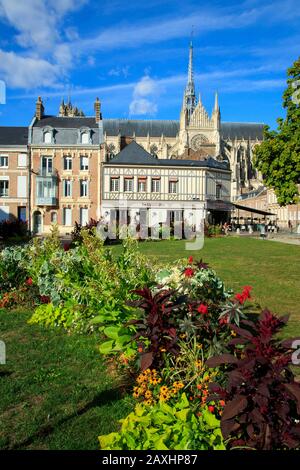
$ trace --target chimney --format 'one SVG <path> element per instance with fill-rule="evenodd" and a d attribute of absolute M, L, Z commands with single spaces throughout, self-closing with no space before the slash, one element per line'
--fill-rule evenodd
<path fill-rule="evenodd" d="M 101 111 L 100 113 L 101 107 L 101 105 L 98 97 L 97 97 L 94 104 L 95 116 L 96 123 L 99 123 L 102 118 Z"/>
<path fill-rule="evenodd" d="M 39 96 L 36 103 L 36 116 L 37 120 L 41 120 L 44 114 L 44 108 L 42 100 L 40 96 Z"/>

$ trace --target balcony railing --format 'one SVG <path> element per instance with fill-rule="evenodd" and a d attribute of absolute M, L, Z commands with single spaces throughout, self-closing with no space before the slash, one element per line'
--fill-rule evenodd
<path fill-rule="evenodd" d="M 36 205 L 49 206 L 57 206 L 58 202 L 57 198 L 55 197 L 45 197 L 37 196 L 36 199 Z"/>

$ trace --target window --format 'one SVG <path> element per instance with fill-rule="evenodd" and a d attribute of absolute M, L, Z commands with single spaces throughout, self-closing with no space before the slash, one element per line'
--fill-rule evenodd
<path fill-rule="evenodd" d="M 51 212 L 51 223 L 55 224 L 56 222 L 57 224 L 57 212 Z"/>
<path fill-rule="evenodd" d="M 132 192 L 133 190 L 133 178 L 125 178 L 124 181 L 124 192 Z"/>
<path fill-rule="evenodd" d="M 9 220 L 10 209 L 9 206 L 0 206 L 0 222 L 4 221 Z"/>
<path fill-rule="evenodd" d="M 111 178 L 110 181 L 110 191 L 113 192 L 119 192 L 119 178 Z"/>
<path fill-rule="evenodd" d="M 160 179 L 158 179 L 152 178 L 151 183 L 151 192 L 157 193 L 160 192 Z"/>
<path fill-rule="evenodd" d="M 44 140 L 43 138 L 44 143 L 48 143 L 47 144 L 52 142 L 52 132 L 48 131 L 47 130 L 44 134 Z"/>
<path fill-rule="evenodd" d="M 71 197 L 72 195 L 72 182 L 69 180 L 63 180 L 63 196 L 66 197 Z"/>
<path fill-rule="evenodd" d="M 80 197 L 88 197 L 88 181 L 86 180 L 80 180 Z"/>
<path fill-rule="evenodd" d="M 71 226 L 72 224 L 72 209 L 70 208 L 64 208 L 63 211 L 63 224 L 67 226 Z"/>
<path fill-rule="evenodd" d="M 4 155 L 0 155 L 0 167 L 3 168 L 8 168 L 8 156 Z"/>
<path fill-rule="evenodd" d="M 52 183 L 51 179 L 50 181 L 44 180 L 46 181 L 40 181 L 38 182 L 37 191 L 37 197 L 40 198 L 54 198 L 55 196 L 56 190 L 56 186 Z"/>
<path fill-rule="evenodd" d="M 88 132 L 85 132 L 81 133 L 81 144 L 87 144 L 91 143 L 88 141 L 90 140 L 89 138 L 89 134 Z"/>
<path fill-rule="evenodd" d="M 44 176 L 51 175 L 53 172 L 53 157 L 43 156 L 42 159 L 42 169 L 41 169 L 43 177 Z"/>
<path fill-rule="evenodd" d="M 72 170 L 72 157 L 70 156 L 64 156 L 64 169 L 65 171 L 69 171 Z"/>
<path fill-rule="evenodd" d="M 26 207 L 23 207 L 19 206 L 18 209 L 18 220 L 24 222 L 26 222 Z"/>
<path fill-rule="evenodd" d="M 177 192 L 178 185 L 178 181 L 169 181 L 169 193 L 172 194 L 176 194 Z"/>
<path fill-rule="evenodd" d="M 26 198 L 27 196 L 27 177 L 25 176 L 18 176 L 17 179 L 17 197 L 22 198 Z"/>
<path fill-rule="evenodd" d="M 9 180 L 7 179 L 0 179 L 0 197 L 8 197 L 9 193 Z"/>
<path fill-rule="evenodd" d="M 81 156 L 80 159 L 80 170 L 83 171 L 87 171 L 89 168 L 89 161 L 88 157 L 84 156 Z"/>
<path fill-rule="evenodd" d="M 221 194 L 222 186 L 221 184 L 217 184 L 216 187 L 216 199 L 221 199 Z"/>
<path fill-rule="evenodd" d="M 18 167 L 26 167 L 27 165 L 27 155 L 25 154 L 19 154 L 18 157 Z"/>
<path fill-rule="evenodd" d="M 80 208 L 80 223 L 83 227 L 84 226 L 88 223 L 88 209 L 86 208 Z"/>
<path fill-rule="evenodd" d="M 146 178 L 141 178 L 139 179 L 138 180 L 138 192 L 146 192 L 147 186 L 147 182 Z"/>

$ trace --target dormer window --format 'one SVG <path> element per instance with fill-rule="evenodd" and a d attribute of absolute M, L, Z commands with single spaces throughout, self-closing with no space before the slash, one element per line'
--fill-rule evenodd
<path fill-rule="evenodd" d="M 84 145 L 88 145 L 91 144 L 91 130 L 88 128 L 81 128 L 79 132 L 79 143 Z"/>
<path fill-rule="evenodd" d="M 46 144 L 50 144 L 55 143 L 55 139 L 54 137 L 55 131 L 52 127 L 48 126 L 43 129 L 43 143 Z"/>
<path fill-rule="evenodd" d="M 83 132 L 81 135 L 81 143 L 84 144 L 89 144 L 89 134 L 87 132 Z"/>
<path fill-rule="evenodd" d="M 52 142 L 52 133 L 50 131 L 46 131 L 44 134 L 44 140 L 43 138 L 44 143 L 49 144 Z"/>

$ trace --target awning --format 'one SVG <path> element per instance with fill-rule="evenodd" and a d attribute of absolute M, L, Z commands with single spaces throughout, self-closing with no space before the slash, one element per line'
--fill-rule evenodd
<path fill-rule="evenodd" d="M 278 214 L 272 213 L 258 209 L 255 209 L 250 207 L 238 205 L 239 204 L 232 203 L 235 208 L 238 209 L 253 213 L 255 213 L 263 215 L 267 215 L 274 216 Z"/>

